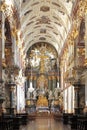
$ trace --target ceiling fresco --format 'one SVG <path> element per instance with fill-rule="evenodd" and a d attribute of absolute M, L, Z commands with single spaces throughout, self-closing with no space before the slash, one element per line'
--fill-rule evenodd
<path fill-rule="evenodd" d="M 20 0 L 20 11 L 21 27 L 21 31 L 23 34 L 23 38 L 25 45 L 25 51 L 27 51 L 29 47 L 35 43 L 40 42 L 48 42 L 53 45 L 56 49 L 59 55 L 60 51 L 61 53 L 61 49 L 63 46 L 65 41 L 71 27 L 72 23 L 71 15 L 73 4 L 74 6 L 75 0 L 40 0 Z"/>

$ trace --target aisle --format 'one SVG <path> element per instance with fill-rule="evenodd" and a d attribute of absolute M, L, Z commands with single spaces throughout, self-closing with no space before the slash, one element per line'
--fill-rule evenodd
<path fill-rule="evenodd" d="M 72 130 L 68 127 L 70 126 L 64 125 L 63 124 L 63 123 L 58 121 L 54 121 L 54 119 L 37 119 L 34 121 L 30 121 L 27 126 L 19 128 L 21 129 L 19 130 Z"/>

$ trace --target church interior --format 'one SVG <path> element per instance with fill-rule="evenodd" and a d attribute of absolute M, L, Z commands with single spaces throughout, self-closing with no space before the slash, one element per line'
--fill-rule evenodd
<path fill-rule="evenodd" d="M 59 130 L 69 130 L 73 129 L 78 130 L 87 130 L 87 0 L 16 0 L 0 0 L 0 130 L 17 130 L 15 129 L 24 130 Z"/>

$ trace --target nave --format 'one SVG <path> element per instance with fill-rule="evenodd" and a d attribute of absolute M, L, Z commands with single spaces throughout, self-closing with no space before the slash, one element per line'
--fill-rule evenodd
<path fill-rule="evenodd" d="M 0 0 L 0 130 L 16 130 L 17 128 L 21 130 L 42 130 L 47 128 L 49 130 L 68 130 L 68 119 L 72 129 L 73 128 L 80 130 L 87 130 L 87 0 Z M 62 118 L 62 119 L 66 125 L 63 125 L 60 121 L 55 122 L 54 120 L 47 117 L 51 115 L 57 119 Z M 39 113 L 42 119 L 37 119 Z M 25 126 L 22 126 L 27 123 L 27 118 L 29 123 Z M 35 120 L 31 121 L 30 122 L 31 118 L 35 118 Z"/>
<path fill-rule="evenodd" d="M 25 126 L 20 127 L 20 130 L 71 130 L 70 126 L 69 125 L 65 125 L 61 122 L 63 121 L 55 121 L 54 119 L 50 118 L 39 118 L 37 119 L 32 121 L 28 121 L 30 122 Z"/>

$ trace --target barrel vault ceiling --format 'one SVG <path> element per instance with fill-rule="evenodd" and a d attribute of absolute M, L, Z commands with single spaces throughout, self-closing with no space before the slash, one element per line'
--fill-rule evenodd
<path fill-rule="evenodd" d="M 8 8 L 7 15 L 11 14 L 12 6 L 11 6 L 11 2 L 14 3 L 15 6 L 17 10 L 19 18 L 20 26 L 20 34 L 22 34 L 22 35 L 21 39 L 20 39 L 23 44 L 23 48 L 26 53 L 30 47 L 34 44 L 39 42 L 43 43 L 44 42 L 49 43 L 54 46 L 54 47 L 57 51 L 59 55 L 60 53 L 62 48 L 67 38 L 67 37 L 72 25 L 72 11 L 73 7 L 75 4 L 77 0 L 5 0 L 6 3 Z M 10 6 L 11 8 L 10 13 L 9 12 Z M 14 17 L 16 18 L 15 14 L 14 12 Z M 10 16 L 10 20 L 11 22 L 11 18 Z M 15 12 L 15 10 L 12 11 Z M 13 22 L 14 24 L 14 21 Z"/>
<path fill-rule="evenodd" d="M 72 8 L 74 4 L 74 0 L 23 0 L 21 1 L 20 2 L 20 17 L 21 27 L 21 31 L 23 34 L 24 47 L 26 51 L 30 48 L 29 47 L 35 43 L 40 42 L 47 42 L 53 45 L 56 49 L 59 54 L 64 43 L 66 39 L 72 24 L 71 14 Z"/>

